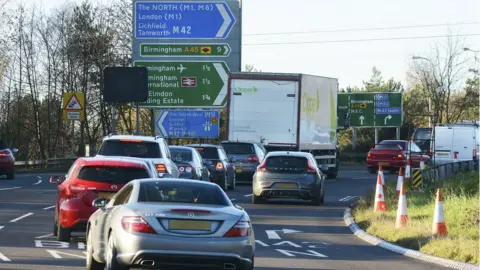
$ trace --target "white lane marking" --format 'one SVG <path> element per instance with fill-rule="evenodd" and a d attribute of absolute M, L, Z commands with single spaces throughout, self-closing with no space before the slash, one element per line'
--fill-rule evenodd
<path fill-rule="evenodd" d="M 352 197 L 353 196 L 346 196 L 348 197 L 344 197 L 340 199 L 338 200 L 340 201 L 344 201 Z"/>
<path fill-rule="evenodd" d="M 5 226 L 0 226 L 0 230 L 2 230 L 4 227 Z"/>
<path fill-rule="evenodd" d="M 33 215 L 35 213 L 28 213 L 26 214 L 21 216 L 17 218 L 10 221 L 12 223 L 16 222 L 20 220 L 29 216 Z"/>
<path fill-rule="evenodd" d="M 53 236 L 53 234 L 49 234 L 47 235 L 46 235 L 35 237 L 37 239 L 45 238 Z"/>
<path fill-rule="evenodd" d="M 55 205 L 51 205 L 53 206 L 49 206 L 42 209 L 43 210 L 47 210 L 51 209 L 55 207 Z"/>
<path fill-rule="evenodd" d="M 41 181 L 43 180 L 38 180 L 37 182 L 32 185 L 37 185 L 43 182 Z"/>
<path fill-rule="evenodd" d="M 0 254 L 0 259 L 4 261 L 10 262 L 11 260 L 7 257 L 1 253 Z"/>
<path fill-rule="evenodd" d="M 346 202 L 358 197 L 360 196 L 349 196 L 339 199 L 339 201 Z"/>
<path fill-rule="evenodd" d="M 359 179 L 373 179 L 377 177 L 374 176 L 368 176 L 364 177 L 360 177 L 352 178 L 352 180 Z"/>
<path fill-rule="evenodd" d="M 18 189 L 23 187 L 20 187 L 22 186 L 18 187 L 4 188 L 0 189 L 0 191 L 9 190 Z"/>
<path fill-rule="evenodd" d="M 231 198 L 230 201 L 235 201 L 237 199 L 235 198 Z"/>
<path fill-rule="evenodd" d="M 244 195 L 244 197 L 250 197 L 254 194 L 246 194 L 248 195 Z"/>
<path fill-rule="evenodd" d="M 65 256 L 68 256 L 76 258 L 85 259 L 86 259 L 86 257 L 81 255 L 75 254 L 70 253 L 61 251 L 53 250 L 45 250 L 53 257 L 57 259 L 62 259 L 62 256 L 59 255 L 61 254 Z"/>

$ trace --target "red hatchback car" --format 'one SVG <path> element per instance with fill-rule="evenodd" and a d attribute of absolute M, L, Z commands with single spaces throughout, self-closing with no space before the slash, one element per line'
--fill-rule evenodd
<path fill-rule="evenodd" d="M 367 168 L 370 173 L 375 173 L 378 169 L 378 165 L 382 165 L 383 170 L 398 171 L 402 167 L 406 167 L 406 157 L 408 152 L 410 152 L 411 158 L 411 164 L 412 168 L 419 168 L 421 160 L 426 164 L 430 159 L 429 155 L 424 154 L 420 148 L 413 142 L 404 140 L 383 140 L 367 153 Z"/>
<path fill-rule="evenodd" d="M 71 167 L 67 175 L 63 177 L 56 176 L 50 177 L 50 183 L 58 183 L 58 191 L 57 200 L 55 204 L 54 233 L 58 241 L 70 242 L 71 232 L 78 231 L 85 231 L 87 222 L 89 218 L 97 209 L 92 204 L 95 199 L 99 198 L 110 199 L 126 184 L 132 180 L 136 179 L 156 177 L 150 166 L 145 161 L 124 157 L 95 157 L 91 158 L 78 158 Z"/>
<path fill-rule="evenodd" d="M 15 175 L 15 159 L 14 154 L 19 150 L 15 148 L 10 149 L 7 144 L 5 140 L 0 140 L 0 176 L 2 175 L 6 175 L 7 179 L 14 179 Z"/>

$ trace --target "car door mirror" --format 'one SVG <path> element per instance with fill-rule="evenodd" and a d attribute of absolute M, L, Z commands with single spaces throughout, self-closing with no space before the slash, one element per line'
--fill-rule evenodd
<path fill-rule="evenodd" d="M 236 162 L 237 158 L 236 160 L 236 157 L 233 156 L 229 158 L 229 162 L 232 163 Z"/>
<path fill-rule="evenodd" d="M 16 148 L 11 148 L 12 153 L 14 153 L 14 154 L 18 152 L 19 150 Z"/>
<path fill-rule="evenodd" d="M 318 168 L 324 173 L 328 171 L 328 165 L 324 164 L 320 164 L 322 165 L 318 165 Z"/>
<path fill-rule="evenodd" d="M 234 204 L 235 207 L 240 210 L 244 210 L 241 206 Z"/>
<path fill-rule="evenodd" d="M 49 180 L 49 183 L 54 184 L 59 184 L 65 180 L 65 176 L 51 176 Z"/>
<path fill-rule="evenodd" d="M 92 202 L 92 206 L 96 208 L 104 209 L 106 206 L 108 202 L 108 200 L 106 199 L 98 198 L 96 199 Z"/>

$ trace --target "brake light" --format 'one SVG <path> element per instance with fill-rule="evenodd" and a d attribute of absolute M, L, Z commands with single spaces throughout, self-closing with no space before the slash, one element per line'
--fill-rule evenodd
<path fill-rule="evenodd" d="M 0 156 L 8 156 L 11 154 L 7 151 L 0 151 Z"/>
<path fill-rule="evenodd" d="M 403 159 L 406 157 L 402 154 L 398 154 L 397 157 L 399 159 Z"/>
<path fill-rule="evenodd" d="M 251 155 L 247 158 L 248 162 L 253 163 L 258 163 L 259 161 L 258 156 L 256 155 Z"/>
<path fill-rule="evenodd" d="M 184 172 L 191 173 L 193 171 L 193 167 L 189 166 L 180 166 L 179 168 L 179 172 Z"/>
<path fill-rule="evenodd" d="M 251 232 L 251 225 L 249 221 L 242 218 L 242 219 L 235 224 L 227 233 L 225 233 L 224 237 L 243 237 L 250 236 Z"/>
<path fill-rule="evenodd" d="M 257 167 L 257 171 L 267 171 L 266 164 L 266 159 Z"/>
<path fill-rule="evenodd" d="M 217 162 L 216 166 L 216 170 L 220 171 L 224 169 L 223 163 L 221 162 Z"/>
<path fill-rule="evenodd" d="M 124 216 L 121 221 L 123 229 L 130 233 L 141 233 L 156 234 L 156 232 L 142 217 L 138 216 Z"/>
<path fill-rule="evenodd" d="M 157 172 L 162 173 L 167 173 L 167 170 L 165 165 L 163 164 L 156 164 L 156 168 Z"/>
<path fill-rule="evenodd" d="M 307 172 L 313 173 L 311 172 L 315 173 L 317 172 L 317 168 L 316 168 L 309 163 L 311 162 L 307 162 Z"/>
<path fill-rule="evenodd" d="M 475 149 L 473 149 L 473 158 L 472 156 L 473 160 L 475 160 L 477 159 L 477 150 Z"/>
<path fill-rule="evenodd" d="M 374 156 L 370 153 L 368 153 L 367 156 L 368 158 L 372 158 Z"/>
<path fill-rule="evenodd" d="M 142 143 L 142 141 L 141 140 L 129 139 L 121 139 L 120 142 L 129 142 Z"/>
<path fill-rule="evenodd" d="M 261 182 L 261 185 L 264 186 L 270 185 L 270 182 Z"/>
<path fill-rule="evenodd" d="M 76 185 L 72 184 L 68 186 L 67 191 L 67 195 L 70 196 L 77 197 L 81 197 L 79 196 L 83 194 L 82 193 L 86 190 L 86 187 L 81 185 Z"/>

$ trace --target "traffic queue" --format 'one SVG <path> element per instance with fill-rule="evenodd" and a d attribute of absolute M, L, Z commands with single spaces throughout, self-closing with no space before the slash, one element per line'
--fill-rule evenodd
<path fill-rule="evenodd" d="M 252 204 L 264 203 L 271 199 L 288 198 L 310 200 L 313 205 L 322 205 L 324 200 L 324 185 L 326 165 L 319 166 L 311 153 L 279 151 L 268 152 L 259 144 L 251 142 L 224 141 L 219 144 L 198 144 L 179 146 L 169 146 L 166 140 L 158 136 L 110 135 L 104 138 L 98 154 L 94 157 L 80 157 L 72 165 L 65 176 L 51 176 L 50 183 L 58 185 L 58 192 L 53 223 L 53 233 L 58 241 L 69 242 L 72 232 L 86 232 L 86 269 L 128 269 L 132 268 L 163 269 L 234 269 L 249 270 L 254 269 L 255 240 L 251 220 L 245 209 L 232 203 L 225 191 L 235 189 L 237 182 L 252 185 Z"/>

